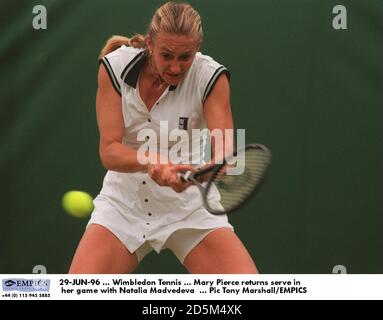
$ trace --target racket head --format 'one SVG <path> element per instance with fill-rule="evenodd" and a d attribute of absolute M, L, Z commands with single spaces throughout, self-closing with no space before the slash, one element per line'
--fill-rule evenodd
<path fill-rule="evenodd" d="M 251 198 L 255 195 L 261 186 L 266 176 L 271 162 L 272 156 L 271 151 L 265 146 L 261 144 L 249 144 L 239 150 L 232 156 L 225 159 L 222 164 L 213 166 L 210 170 L 211 174 L 203 191 L 203 199 L 206 209 L 211 213 L 217 215 L 227 214 L 233 212 L 242 206 Z"/>

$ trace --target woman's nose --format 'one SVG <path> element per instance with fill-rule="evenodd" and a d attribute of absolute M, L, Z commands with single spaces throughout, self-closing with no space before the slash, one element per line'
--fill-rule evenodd
<path fill-rule="evenodd" d="M 181 73 L 181 67 L 179 63 L 173 63 L 170 65 L 169 72 L 173 75 L 177 75 Z"/>

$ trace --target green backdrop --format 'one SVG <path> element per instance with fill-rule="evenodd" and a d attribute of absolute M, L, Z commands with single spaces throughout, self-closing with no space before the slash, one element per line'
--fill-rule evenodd
<path fill-rule="evenodd" d="M 203 51 L 228 67 L 231 71 L 232 106 L 237 128 L 245 128 L 247 142 L 262 142 L 271 148 L 274 156 L 272 170 L 259 196 L 246 207 L 231 217 L 231 221 L 263 273 L 331 273 L 334 265 L 344 265 L 349 273 L 379 273 L 383 272 L 382 239 L 382 168 L 383 8 L 383 0 L 196 0 L 190 3 L 200 12 L 204 22 L 205 41 Z M 87 221 L 73 218 L 66 214 L 61 207 L 61 197 L 67 190 L 76 189 L 84 190 L 96 196 L 100 189 L 105 171 L 98 158 L 98 134 L 95 116 L 96 77 L 98 68 L 97 56 L 105 40 L 112 34 L 130 35 L 136 32 L 145 32 L 147 24 L 160 1 L 116 0 L 0 0 L 0 82 L 0 179 L 1 214 L 0 273 L 31 273 L 34 265 L 44 265 L 49 273 L 66 273 Z M 136 273 L 182 273 L 187 272 L 168 250 L 158 255 L 154 253 L 146 257 Z M 32 8 L 38 4 L 45 5 L 48 13 L 48 30 L 33 30 L 32 25 Z M 332 7 L 342 3 L 347 9 L 347 30 L 335 30 L 332 26 Z"/>

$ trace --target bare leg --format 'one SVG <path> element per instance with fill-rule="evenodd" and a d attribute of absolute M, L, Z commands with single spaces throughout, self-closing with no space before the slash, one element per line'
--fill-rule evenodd
<path fill-rule="evenodd" d="M 190 273 L 201 274 L 201 273 L 212 274 L 251 274 L 258 273 L 257 269 L 249 253 L 235 233 L 230 228 L 220 228 L 210 233 L 195 247 L 194 247 L 186 257 L 183 264 Z"/>
<path fill-rule="evenodd" d="M 70 274 L 109 274 L 113 273 L 117 274 L 128 273 L 132 273 L 139 263 L 135 254 L 131 254 L 116 236 L 103 226 L 95 224 L 91 224 L 86 230 L 78 246 L 69 271 Z"/>

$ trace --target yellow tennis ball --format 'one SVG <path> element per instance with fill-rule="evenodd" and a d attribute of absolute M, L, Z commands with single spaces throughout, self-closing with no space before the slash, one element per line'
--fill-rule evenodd
<path fill-rule="evenodd" d="M 93 200 L 91 196 L 87 193 L 82 191 L 72 190 L 65 193 L 62 199 L 62 205 L 66 212 L 71 215 L 78 218 L 84 218 L 90 215 L 94 207 L 93 204 Z"/>

